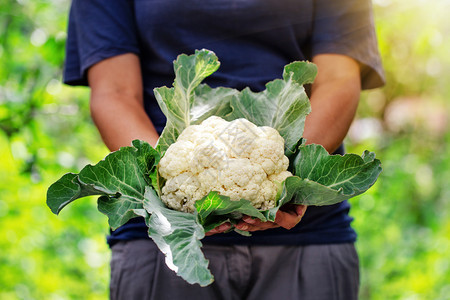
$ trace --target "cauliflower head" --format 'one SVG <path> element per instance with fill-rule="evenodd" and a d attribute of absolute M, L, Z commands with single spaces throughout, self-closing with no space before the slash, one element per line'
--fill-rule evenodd
<path fill-rule="evenodd" d="M 173 209 L 186 212 L 191 212 L 195 210 L 194 203 L 205 196 L 211 191 L 216 191 L 234 201 L 245 199 L 251 201 L 254 207 L 263 210 L 271 208 L 275 206 L 276 195 L 281 182 L 292 175 L 287 169 L 290 161 L 284 154 L 284 140 L 275 129 L 265 126 L 259 127 L 245 119 L 239 119 L 229 122 L 213 115 L 198 125 L 191 125 L 182 132 L 175 143 L 170 146 L 159 163 L 159 174 L 167 181 L 162 189 L 161 198 L 166 205 Z"/>

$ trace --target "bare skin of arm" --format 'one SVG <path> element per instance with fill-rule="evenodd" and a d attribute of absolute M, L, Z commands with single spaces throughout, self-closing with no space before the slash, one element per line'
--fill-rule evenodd
<path fill-rule="evenodd" d="M 303 136 L 309 143 L 322 144 L 330 154 L 339 147 L 347 133 L 351 123 L 355 115 L 359 100 L 361 88 L 360 81 L 360 71 L 358 63 L 354 60 L 344 55 L 330 54 L 322 54 L 314 57 L 312 61 L 318 66 L 318 74 L 312 86 L 310 101 L 311 103 L 312 111 L 307 117 Z M 265 230 L 271 228 L 282 227 L 288 229 L 293 228 L 302 218 L 306 210 L 306 206 L 300 205 L 293 205 L 280 210 L 277 214 L 275 222 L 262 222 L 245 216 L 242 221 L 238 223 L 236 227 L 241 230 L 250 231 Z M 224 224 L 222 229 L 228 230 Z"/>
<path fill-rule="evenodd" d="M 104 142 L 108 148 L 112 151 L 118 150 L 121 146 L 130 146 L 133 139 L 139 139 L 144 140 L 155 146 L 159 136 L 152 123 L 145 112 L 143 104 L 143 92 L 141 72 L 139 59 L 135 54 L 127 53 L 104 60 L 92 66 L 88 71 L 88 81 L 91 89 L 90 102 L 91 115 L 94 122 L 99 131 Z"/>

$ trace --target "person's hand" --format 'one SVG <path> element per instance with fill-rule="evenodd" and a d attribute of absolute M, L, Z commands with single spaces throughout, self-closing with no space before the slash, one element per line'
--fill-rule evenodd
<path fill-rule="evenodd" d="M 301 205 L 287 204 L 280 208 L 276 216 L 275 222 L 262 222 L 259 220 L 248 216 L 244 216 L 241 221 L 237 224 L 235 226 L 237 229 L 245 231 L 253 231 L 264 230 L 272 228 L 282 227 L 288 229 L 295 227 L 299 223 L 306 211 L 307 206 Z M 210 236 L 215 234 L 222 233 L 228 231 L 232 227 L 231 223 L 227 222 L 205 233 L 205 236 Z"/>
<path fill-rule="evenodd" d="M 205 236 L 209 236 L 215 234 L 222 233 L 228 231 L 231 227 L 231 223 L 227 222 L 227 223 L 222 224 L 211 230 L 210 231 L 205 233 Z"/>
<path fill-rule="evenodd" d="M 307 206 L 301 205 L 288 204 L 281 207 L 278 211 L 276 215 L 275 222 L 262 222 L 258 219 L 254 219 L 248 216 L 244 216 L 241 221 L 237 224 L 235 226 L 237 229 L 245 231 L 254 231 L 265 230 L 273 228 L 282 227 L 286 229 L 290 229 L 296 226 L 301 220 L 306 211 Z"/>

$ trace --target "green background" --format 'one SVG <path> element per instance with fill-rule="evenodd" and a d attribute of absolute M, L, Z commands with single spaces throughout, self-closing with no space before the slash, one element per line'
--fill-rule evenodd
<path fill-rule="evenodd" d="M 108 153 L 90 119 L 87 88 L 62 86 L 61 76 L 69 1 L 0 0 L 0 292 L 0 299 L 107 299 L 110 252 L 104 240 L 108 230 L 106 217 L 98 212 L 94 198 L 79 200 L 56 217 L 45 205 L 47 187 L 66 172 L 77 172 L 88 163 L 95 163 Z M 351 215 L 355 217 L 354 226 L 359 235 L 357 245 L 361 262 L 361 299 L 450 299 L 450 183 L 449 117 L 450 79 L 450 23 L 447 16 L 450 6 L 450 0 L 419 1 L 378 0 L 374 3 L 376 27 L 387 79 L 385 88 L 363 92 L 357 117 L 346 140 L 348 152 L 360 154 L 366 149 L 374 151 L 382 162 L 384 171 L 376 184 L 366 193 L 350 200 L 353 205 Z"/>

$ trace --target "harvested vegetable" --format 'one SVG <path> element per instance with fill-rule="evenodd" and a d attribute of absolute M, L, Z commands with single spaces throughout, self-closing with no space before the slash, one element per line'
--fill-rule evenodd
<path fill-rule="evenodd" d="M 241 91 L 224 87 L 212 88 L 201 82 L 219 68 L 219 62 L 213 51 L 201 50 L 192 55 L 180 55 L 174 63 L 175 77 L 173 88 L 163 87 L 154 90 L 156 98 L 168 121 L 155 150 L 145 141 L 134 140 L 132 145 L 111 153 L 95 165 L 87 165 L 78 174 L 68 173 L 48 188 L 47 204 L 55 215 L 75 199 L 98 194 L 98 209 L 107 216 L 111 229 L 116 229 L 134 217 L 141 216 L 145 218 L 149 235 L 165 255 L 167 265 L 189 283 L 204 286 L 213 283 L 213 277 L 208 268 L 208 263 L 201 250 L 201 240 L 208 231 L 226 222 L 235 224 L 244 214 L 265 221 L 274 221 L 278 210 L 283 204 L 331 205 L 363 193 L 374 184 L 381 171 L 381 164 L 370 151 L 366 151 L 360 156 L 353 154 L 331 155 L 320 145 L 305 145 L 302 136 L 305 119 L 311 108 L 303 85 L 313 82 L 317 72 L 316 66 L 308 62 L 294 62 L 284 67 L 283 79 L 277 79 L 266 84 L 266 90 L 256 93 L 247 88 Z M 253 176 L 242 176 L 242 170 Z M 260 183 L 259 189 L 251 188 Z"/>
<path fill-rule="evenodd" d="M 160 197 L 167 206 L 176 210 L 191 212 L 195 211 L 194 202 L 207 196 L 209 192 L 215 191 L 224 196 L 228 196 L 233 201 L 244 199 L 249 200 L 255 208 L 264 210 L 275 207 L 276 195 L 282 182 L 293 173 L 287 171 L 290 162 L 284 154 L 284 140 L 276 130 L 270 127 L 259 127 L 243 118 L 228 122 L 219 117 L 211 116 L 199 125 L 190 125 L 181 133 L 176 142 L 170 146 L 161 160 L 158 167 L 159 174 L 166 180 Z"/>

